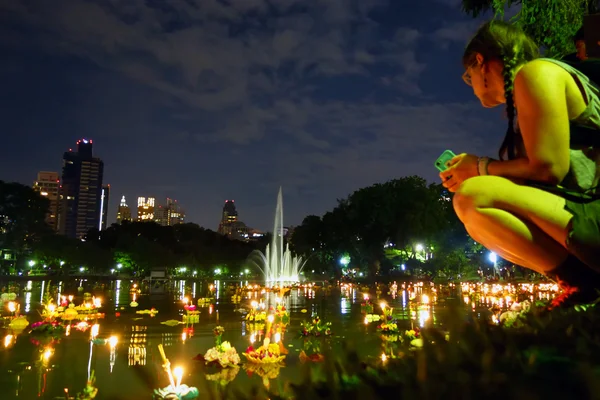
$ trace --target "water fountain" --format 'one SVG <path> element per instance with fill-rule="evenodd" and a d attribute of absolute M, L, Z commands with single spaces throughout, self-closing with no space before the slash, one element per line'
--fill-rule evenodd
<path fill-rule="evenodd" d="M 293 256 L 289 248 L 289 243 L 284 247 L 283 207 L 282 201 L 282 190 L 280 186 L 278 194 L 274 222 L 273 236 L 270 244 L 267 245 L 264 253 L 256 249 L 250 256 L 248 260 L 263 272 L 266 286 L 284 286 L 299 282 L 299 275 L 306 262 L 302 257 Z"/>

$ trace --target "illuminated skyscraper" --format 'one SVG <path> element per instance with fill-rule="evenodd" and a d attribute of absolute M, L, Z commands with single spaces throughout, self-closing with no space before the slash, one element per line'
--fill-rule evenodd
<path fill-rule="evenodd" d="M 103 173 L 104 165 L 102 160 L 93 156 L 93 149 L 92 140 L 82 139 L 77 142 L 77 150 L 65 152 L 63 157 L 62 184 L 60 190 L 59 205 L 58 232 L 67 236 L 82 239 L 90 229 L 99 229 L 101 218 L 101 204 Z"/>
<path fill-rule="evenodd" d="M 236 225 L 238 218 L 238 214 L 235 205 L 234 200 L 226 200 L 222 210 L 222 217 L 218 229 L 218 233 L 225 235 L 231 236 L 236 230 Z"/>
<path fill-rule="evenodd" d="M 58 172 L 53 172 L 41 171 L 37 173 L 37 178 L 33 185 L 33 189 L 41 195 L 49 200 L 49 209 L 45 219 L 47 224 L 55 231 L 57 230 L 58 212 L 58 206 L 60 182 Z"/>
<path fill-rule="evenodd" d="M 166 205 L 158 205 L 154 210 L 154 221 L 162 226 L 173 226 L 179 224 L 184 223 L 185 216 L 184 212 L 180 207 L 176 200 L 171 199 L 167 197 Z"/>
<path fill-rule="evenodd" d="M 155 197 L 149 197 L 147 198 L 143 197 L 138 197 L 137 218 L 138 221 L 153 221 L 154 217 Z"/>
<path fill-rule="evenodd" d="M 101 215 L 99 229 L 100 231 L 107 228 L 108 212 L 109 201 L 110 197 L 110 186 L 111 185 L 107 184 L 102 186 L 101 197 L 101 204 L 100 211 Z"/>
<path fill-rule="evenodd" d="M 132 219 L 131 210 L 129 206 L 127 205 L 126 201 L 125 196 L 123 196 L 120 202 L 117 215 L 117 223 L 121 223 L 124 221 L 131 221 Z"/>

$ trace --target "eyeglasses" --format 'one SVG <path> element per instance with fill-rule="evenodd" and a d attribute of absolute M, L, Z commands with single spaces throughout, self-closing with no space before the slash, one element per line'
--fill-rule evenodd
<path fill-rule="evenodd" d="M 469 72 L 470 69 L 477 65 L 477 61 L 476 61 L 471 65 L 469 66 L 463 74 L 462 77 L 463 80 L 467 85 L 472 86 L 471 76 Z"/>
<path fill-rule="evenodd" d="M 471 77 L 467 69 L 462 76 L 463 81 L 467 84 L 467 85 L 472 86 Z"/>

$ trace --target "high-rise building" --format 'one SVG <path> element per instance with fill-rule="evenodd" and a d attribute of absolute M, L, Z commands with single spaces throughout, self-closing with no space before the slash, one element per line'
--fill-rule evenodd
<path fill-rule="evenodd" d="M 235 205 L 234 200 L 226 200 L 222 210 L 222 215 L 218 230 L 219 234 L 231 236 L 236 230 L 236 223 L 238 219 L 238 214 Z"/>
<path fill-rule="evenodd" d="M 33 185 L 33 189 L 41 195 L 49 200 L 49 209 L 45 219 L 46 223 L 54 230 L 57 231 L 58 211 L 59 190 L 60 186 L 59 173 L 57 172 L 40 171 L 37 175 L 37 178 Z"/>
<path fill-rule="evenodd" d="M 179 224 L 184 223 L 185 217 L 184 211 L 180 207 L 176 200 L 171 199 L 167 198 L 165 205 L 158 205 L 154 210 L 154 221 L 162 226 L 173 226 Z"/>
<path fill-rule="evenodd" d="M 125 196 L 123 196 L 120 202 L 120 203 L 117 214 L 117 223 L 121 223 L 124 221 L 131 221 L 132 219 L 131 210 L 129 206 L 127 205 L 126 201 Z"/>
<path fill-rule="evenodd" d="M 101 218 L 101 201 L 104 164 L 102 160 L 93 156 L 93 147 L 92 140 L 80 139 L 77 143 L 76 151 L 69 150 L 63 154 L 62 185 L 60 189 L 59 205 L 58 232 L 67 236 L 82 239 L 90 229 L 99 229 Z"/>
<path fill-rule="evenodd" d="M 150 197 L 146 198 L 144 197 L 138 197 L 137 218 L 138 221 L 151 221 L 154 219 L 155 197 Z"/>
<path fill-rule="evenodd" d="M 101 216 L 100 220 L 99 231 L 103 230 L 107 228 L 108 216 L 108 211 L 110 196 L 110 184 L 105 184 L 107 185 L 102 185 L 101 196 L 101 203 L 100 212 Z"/>

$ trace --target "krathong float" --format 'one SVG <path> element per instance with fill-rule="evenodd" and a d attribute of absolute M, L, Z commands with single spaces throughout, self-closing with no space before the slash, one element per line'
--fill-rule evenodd
<path fill-rule="evenodd" d="M 149 315 L 152 317 L 154 317 L 159 311 L 154 308 L 150 308 L 152 309 L 140 310 L 136 311 L 136 314 L 143 315 Z"/>
<path fill-rule="evenodd" d="M 241 362 L 240 358 L 235 348 L 227 341 L 222 341 L 222 336 L 224 332 L 224 328 L 222 326 L 218 326 L 213 330 L 215 337 L 215 346 L 209 349 L 205 354 L 203 358 L 207 365 L 217 365 L 223 368 L 235 367 Z"/>
<path fill-rule="evenodd" d="M 13 318 L 8 325 L 8 326 L 11 330 L 15 331 L 16 335 L 24 331 L 26 327 L 30 324 L 29 323 L 25 316 L 20 316 Z"/>
<path fill-rule="evenodd" d="M 363 293 L 363 297 L 364 301 L 361 305 L 361 313 L 363 313 L 368 315 L 373 313 L 374 309 L 374 307 L 370 300 L 369 294 L 367 293 Z"/>
<path fill-rule="evenodd" d="M 186 296 L 183 301 L 184 303 L 184 309 L 186 312 L 186 314 L 182 316 L 182 322 L 187 325 L 192 324 L 199 323 L 199 316 L 200 312 L 201 311 L 197 310 L 197 306 L 192 303 Z"/>
<path fill-rule="evenodd" d="M 321 345 L 322 341 L 318 339 L 312 338 L 305 339 L 303 344 L 303 348 L 299 355 L 300 362 L 304 363 L 309 362 L 320 362 L 324 361 L 324 357 L 321 350 Z"/>
<path fill-rule="evenodd" d="M 172 371 L 170 362 L 166 357 L 162 344 L 158 345 L 159 352 L 163 361 L 163 368 L 167 374 L 169 381 L 169 385 L 164 388 L 154 390 L 153 398 L 159 400 L 193 400 L 198 398 L 199 392 L 196 387 L 190 387 L 182 383 L 183 375 L 183 367 L 175 367 Z"/>
<path fill-rule="evenodd" d="M 261 364 L 275 364 L 280 363 L 284 360 L 286 356 L 281 354 L 280 344 L 276 343 L 271 343 L 270 338 L 264 338 L 263 344 L 259 347 L 255 349 L 253 346 L 249 346 L 243 354 L 250 363 Z"/>
<path fill-rule="evenodd" d="M 307 321 L 301 323 L 301 332 L 302 336 L 331 336 L 331 322 L 323 322 L 317 314 L 311 320 Z"/>

